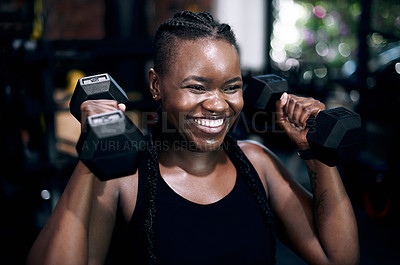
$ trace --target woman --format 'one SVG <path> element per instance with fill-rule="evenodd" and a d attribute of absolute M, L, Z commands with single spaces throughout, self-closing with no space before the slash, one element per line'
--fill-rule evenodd
<path fill-rule="evenodd" d="M 234 35 L 228 24 L 219 24 L 207 13 L 193 13 L 185 11 L 177 14 L 159 27 L 154 40 L 154 68 L 149 70 L 150 90 L 154 99 L 162 104 L 162 116 L 149 141 L 149 147 L 137 172 L 130 176 L 101 182 L 83 164 L 79 162 L 57 206 L 33 246 L 28 259 L 28 264 L 101 264 L 105 263 L 214 264 L 275 264 L 275 236 L 279 237 L 309 264 L 357 264 L 359 259 L 357 228 L 353 210 L 336 168 L 327 166 L 315 159 L 304 160 L 309 172 L 313 195 L 297 184 L 276 157 L 266 147 L 250 142 L 237 142 L 227 133 L 243 108 L 241 69 Z M 305 123 L 310 114 L 316 115 L 326 107 L 320 102 L 313 99 L 284 94 L 277 103 L 277 120 L 292 141 L 302 150 L 308 150 Z M 89 115 L 117 109 L 125 110 L 125 106 L 109 100 L 84 101 L 82 108 L 82 121 Z"/>

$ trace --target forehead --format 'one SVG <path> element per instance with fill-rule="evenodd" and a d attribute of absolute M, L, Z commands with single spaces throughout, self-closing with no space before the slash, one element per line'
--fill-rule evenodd
<path fill-rule="evenodd" d="M 190 74 L 187 72 L 212 72 L 220 74 L 240 74 L 240 63 L 238 54 L 236 48 L 225 40 L 203 39 L 199 40 L 179 40 L 178 43 L 174 60 L 171 69 L 175 73 Z"/>

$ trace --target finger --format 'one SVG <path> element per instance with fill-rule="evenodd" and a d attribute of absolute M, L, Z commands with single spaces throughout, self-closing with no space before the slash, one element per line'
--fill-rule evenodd
<path fill-rule="evenodd" d="M 306 100 L 306 98 L 300 97 L 298 97 L 294 95 L 289 95 L 290 97 L 288 101 L 287 108 L 287 115 L 289 119 L 289 121 L 295 124 L 295 126 L 299 126 L 298 121 L 298 119 L 299 115 L 296 116 L 296 113 L 300 113 L 301 112 L 303 108 L 302 105 L 304 100 Z"/>
<path fill-rule="evenodd" d="M 81 113 L 89 116 L 90 115 L 107 112 L 117 110 L 119 109 L 117 101 L 113 100 L 88 100 L 84 102 L 83 102 L 81 106 Z"/>
<path fill-rule="evenodd" d="M 122 103 L 119 103 L 118 106 L 118 108 L 124 112 L 125 112 L 126 108 L 126 105 Z"/>
<path fill-rule="evenodd" d="M 299 119 L 301 124 L 305 125 L 303 126 L 307 125 L 307 120 L 310 118 L 308 117 L 314 116 L 314 119 L 318 114 L 319 112 L 325 109 L 325 105 L 322 103 L 318 101 L 315 101 L 314 103 L 305 108 Z"/>
<path fill-rule="evenodd" d="M 276 105 L 276 118 L 278 122 L 286 121 L 286 114 L 285 116 L 286 111 L 284 109 L 285 105 L 286 106 L 288 99 L 288 95 L 285 91 L 277 102 Z"/>
<path fill-rule="evenodd" d="M 297 101 L 292 115 L 292 122 L 296 124 L 297 127 L 304 128 L 305 126 L 305 124 L 303 120 L 302 119 L 304 116 L 304 114 L 309 116 L 309 113 L 305 113 L 303 112 L 307 112 L 311 109 L 307 109 L 311 106 L 317 102 L 313 99 L 309 98 L 302 98 Z"/>
<path fill-rule="evenodd" d="M 108 99 L 99 99 L 95 100 L 88 100 L 84 102 L 89 102 L 87 103 L 91 104 L 98 106 L 101 106 L 113 108 L 118 109 L 118 102 L 116 100 Z"/>

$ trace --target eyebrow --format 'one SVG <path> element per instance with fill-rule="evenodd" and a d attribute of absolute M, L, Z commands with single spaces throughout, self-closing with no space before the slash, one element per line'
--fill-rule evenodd
<path fill-rule="evenodd" d="M 227 84 L 237 82 L 239 81 L 242 82 L 242 78 L 238 76 L 239 77 L 235 77 L 230 79 L 225 82 L 225 84 Z"/>
<path fill-rule="evenodd" d="M 199 76 L 192 75 L 187 77 L 182 80 L 182 83 L 184 83 L 188 81 L 192 80 L 200 82 L 211 83 L 211 80 L 207 78 Z"/>
<path fill-rule="evenodd" d="M 191 80 L 197 81 L 199 82 L 210 83 L 213 81 L 205 77 L 192 75 L 187 77 L 182 80 L 182 83 L 184 83 Z M 238 81 L 242 82 L 242 78 L 240 77 L 235 77 L 230 79 L 226 81 L 225 80 L 225 84 L 233 83 Z"/>

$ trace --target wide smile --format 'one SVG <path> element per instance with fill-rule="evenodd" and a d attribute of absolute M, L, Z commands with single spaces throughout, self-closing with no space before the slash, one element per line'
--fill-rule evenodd
<path fill-rule="evenodd" d="M 224 119 L 219 119 L 215 120 L 202 118 L 194 118 L 194 122 L 202 126 L 211 127 L 209 128 L 214 128 L 218 127 L 222 125 L 224 121 Z"/>
<path fill-rule="evenodd" d="M 193 123 L 201 132 L 209 134 L 217 134 L 224 130 L 226 123 L 227 118 L 216 118 L 196 117 L 189 118 L 189 120 L 193 122 Z"/>

